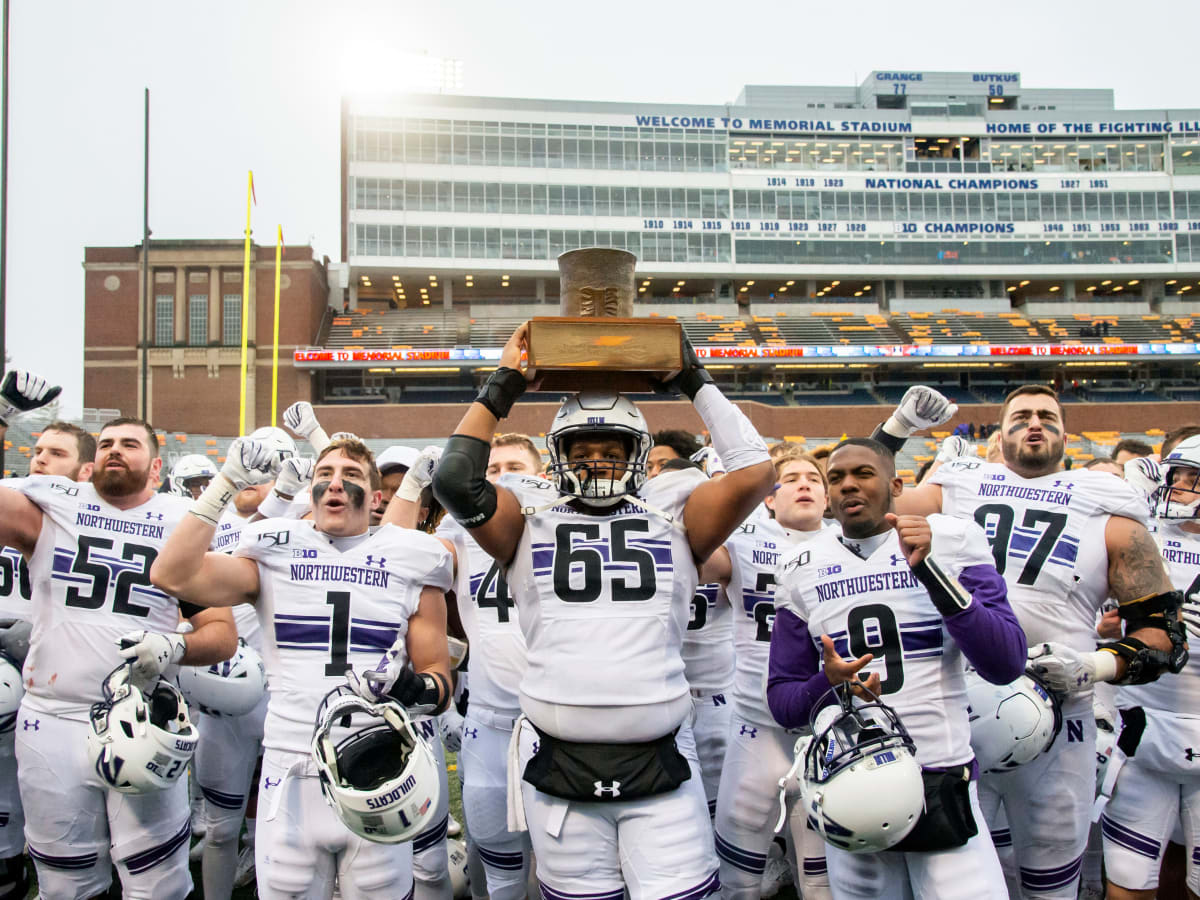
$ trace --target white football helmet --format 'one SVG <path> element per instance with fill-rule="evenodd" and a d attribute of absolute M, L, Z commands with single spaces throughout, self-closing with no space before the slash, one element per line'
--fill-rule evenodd
<path fill-rule="evenodd" d="M 197 746 L 199 735 L 195 725 L 190 721 L 185 700 L 176 686 L 161 677 L 148 691 L 139 690 L 130 680 L 131 664 L 126 663 L 111 672 L 102 685 L 104 700 L 92 706 L 90 716 L 92 729 L 88 735 L 89 761 L 107 786 L 124 793 L 142 793 L 169 788 L 185 773 Z"/>
<path fill-rule="evenodd" d="M 614 392 L 584 391 L 565 400 L 556 415 L 547 438 L 549 457 L 547 473 L 562 494 L 576 497 L 589 506 L 604 507 L 616 505 L 624 496 L 636 493 L 646 480 L 646 462 L 651 445 L 651 438 L 644 416 L 628 398 Z M 620 439 L 626 448 L 626 461 L 588 461 L 572 464 L 567 461 L 572 441 L 583 436 Z"/>
<path fill-rule="evenodd" d="M 386 701 L 371 704 L 343 685 L 327 694 L 319 707 L 312 744 L 312 756 L 318 769 L 323 795 L 349 830 L 373 842 L 396 843 L 408 841 L 427 828 L 436 811 L 440 790 L 436 756 L 415 730 L 406 710 L 398 703 Z M 360 726 L 356 723 L 352 733 L 335 745 L 331 733 L 334 727 L 363 714 L 374 721 Z"/>
<path fill-rule="evenodd" d="M 280 463 L 287 458 L 297 455 L 297 450 L 295 442 L 289 434 L 281 428 L 270 426 L 263 426 L 252 432 L 248 437 L 267 444 L 273 447 Z"/>
<path fill-rule="evenodd" d="M 201 481 L 200 488 L 205 487 L 219 473 L 208 457 L 197 454 L 188 454 L 179 458 L 170 471 L 169 480 L 171 492 L 188 499 L 192 499 L 191 487 L 193 482 Z"/>
<path fill-rule="evenodd" d="M 847 689 L 834 688 L 837 703 L 820 710 L 813 721 L 812 736 L 799 740 L 795 748 L 805 756 L 800 771 L 801 803 L 811 825 L 832 845 L 851 852 L 878 852 L 894 846 L 912 830 L 924 810 L 925 796 L 921 768 L 915 757 L 915 745 L 893 709 L 879 701 L 857 704 Z"/>
<path fill-rule="evenodd" d="M 229 660 L 209 666 L 180 665 L 176 680 L 184 696 L 206 714 L 234 716 L 247 714 L 256 708 L 266 692 L 265 666 L 258 652 L 240 638 L 236 652 Z"/>
<path fill-rule="evenodd" d="M 0 734 L 15 730 L 17 715 L 24 691 L 20 665 L 9 654 L 0 652 Z"/>
<path fill-rule="evenodd" d="M 466 900 L 470 895 L 470 876 L 468 866 L 468 856 L 465 843 L 461 840 L 448 839 L 448 859 L 452 893 L 455 900 Z"/>
<path fill-rule="evenodd" d="M 982 772 L 1004 772 L 1031 761 L 1052 746 L 1062 726 L 1062 713 L 1058 698 L 1034 675 L 1028 672 L 1006 686 L 987 683 L 973 668 L 966 673 L 972 747 Z"/>
<path fill-rule="evenodd" d="M 1163 481 L 1150 498 L 1151 512 L 1154 517 L 1164 519 L 1191 519 L 1200 517 L 1200 436 L 1193 436 L 1180 442 L 1161 463 L 1164 476 Z"/>

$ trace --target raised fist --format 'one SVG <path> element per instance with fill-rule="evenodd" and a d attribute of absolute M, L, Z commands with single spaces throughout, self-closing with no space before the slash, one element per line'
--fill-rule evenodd
<path fill-rule="evenodd" d="M 61 387 L 51 385 L 44 378 L 26 370 L 10 370 L 6 374 L 0 387 L 0 424 L 6 425 L 13 416 L 42 407 L 50 403 L 61 393 Z"/>
<path fill-rule="evenodd" d="M 952 434 L 943 440 L 935 458 L 937 462 L 942 463 L 948 462 L 961 457 L 976 457 L 977 455 L 974 444 L 962 436 Z"/>
<path fill-rule="evenodd" d="M 283 414 L 283 421 L 286 427 L 302 438 L 308 439 L 310 435 L 320 427 L 311 403 L 304 401 L 298 401 L 287 408 Z"/>
<path fill-rule="evenodd" d="M 315 465 L 313 458 L 293 456 L 285 460 L 281 466 L 276 481 L 275 492 L 286 497 L 294 497 L 301 493 L 311 482 Z"/>
<path fill-rule="evenodd" d="M 948 421 L 956 414 L 958 407 L 939 392 L 927 386 L 918 385 L 908 389 L 893 413 L 891 418 L 909 435 L 919 430 L 940 425 Z"/>
<path fill-rule="evenodd" d="M 233 485 L 238 491 L 250 486 L 266 483 L 275 479 L 280 464 L 275 448 L 265 442 L 243 437 L 233 441 L 229 448 L 221 472 Z"/>

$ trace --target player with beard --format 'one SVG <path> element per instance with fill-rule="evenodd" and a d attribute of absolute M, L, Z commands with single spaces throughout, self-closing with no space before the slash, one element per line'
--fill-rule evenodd
<path fill-rule="evenodd" d="M 100 431 L 91 485 L 56 476 L 34 476 L 10 488 L 0 486 L 0 540 L 19 549 L 29 562 L 33 592 L 33 632 L 24 674 L 26 693 L 20 710 L 16 749 L 29 848 L 37 868 L 40 893 L 47 897 L 90 897 L 107 890 L 115 861 L 126 897 L 184 898 L 192 886 L 187 864 L 189 806 L 185 779 L 165 791 L 134 795 L 115 792 L 88 761 L 87 740 L 91 704 L 101 700 L 101 682 L 123 661 L 132 659 L 135 682 L 148 685 L 176 664 L 212 664 L 233 654 L 237 640 L 229 612 L 191 608 L 151 586 L 148 572 L 169 531 L 187 510 L 185 501 L 153 491 L 162 463 L 154 430 L 142 420 L 123 418 L 107 422 Z M 182 611 L 195 630 L 185 636 L 175 632 Z"/>
<path fill-rule="evenodd" d="M 763 686 L 774 620 L 775 569 L 781 555 L 790 545 L 805 543 L 822 532 L 826 498 L 826 482 L 816 458 L 795 449 L 775 457 L 777 486 L 764 502 L 774 519 L 751 516 L 702 566 L 701 579 L 715 581 L 725 588 L 736 611 L 733 632 L 735 667 L 732 710 L 724 765 L 720 777 L 715 822 L 715 842 L 721 865 L 722 897 L 751 899 L 760 897 L 778 814 L 778 780 L 790 769 L 795 738 L 778 725 L 767 706 Z M 823 841 L 814 832 L 805 832 L 795 850 L 803 872 L 803 894 L 809 900 L 830 896 Z"/>
<path fill-rule="evenodd" d="M 378 502 L 374 457 L 358 439 L 333 439 L 316 458 L 312 481 L 313 521 L 271 517 L 246 525 L 233 555 L 207 551 L 222 512 L 239 488 L 271 479 L 278 462 L 270 446 L 242 438 L 231 447 L 222 471 L 171 535 L 151 574 L 155 582 L 186 598 L 214 607 L 254 603 L 262 629 L 270 698 L 267 712 L 259 802 L 265 809 L 257 818 L 256 871 L 259 897 L 331 897 L 335 881 L 342 897 L 352 900 L 366 896 L 413 897 L 412 843 L 375 843 L 353 834 L 324 802 L 311 752 L 314 716 L 328 691 L 342 684 L 354 668 L 369 669 L 377 664 L 382 650 L 398 660 L 402 670 L 393 697 L 403 703 L 444 709 L 450 697 L 443 591 L 452 583 L 448 554 L 433 537 L 387 525 L 369 532 L 370 508 Z M 338 726 L 331 735 L 335 745 L 350 735 L 352 728 Z"/>
<path fill-rule="evenodd" d="M 1063 703 L 1064 736 L 1037 759 L 1012 771 L 984 775 L 980 789 L 981 807 L 994 828 L 1000 807 L 1007 813 L 1021 893 L 1026 898 L 1074 900 L 1086 841 L 1094 792 L 1095 724 L 1091 689 L 1095 682 L 1145 683 L 1179 669 L 1186 658 L 1181 625 L 1176 618 L 1178 603 L 1153 538 L 1146 528 L 1146 502 L 1123 483 L 1102 472 L 1061 472 L 1064 443 L 1063 411 L 1053 390 L 1041 385 L 1025 385 L 1010 393 L 1001 408 L 1000 427 L 1003 463 L 958 459 L 947 463 L 918 487 L 904 492 L 896 504 L 898 513 L 926 515 L 939 512 L 976 520 L 989 536 L 996 564 L 1008 584 L 1009 600 L 1032 646 L 1030 663 L 1053 689 L 1068 695 Z M 1098 612 L 1109 595 L 1117 599 L 1128 636 L 1096 647 L 1094 630 Z"/>
<path fill-rule="evenodd" d="M 501 566 L 518 611 L 529 662 L 519 690 L 523 714 L 510 753 L 510 803 L 521 799 L 528 821 L 543 896 L 559 900 L 662 897 L 697 898 L 715 895 L 719 882 L 706 804 L 689 723 L 692 707 L 680 649 L 697 583 L 696 561 L 713 553 L 769 490 L 774 475 L 763 442 L 744 415 L 720 393 L 685 340 L 685 369 L 670 384 L 691 398 L 729 474 L 709 481 L 698 471 L 678 471 L 644 482 L 650 435 L 640 411 L 626 398 L 608 392 L 584 392 L 564 401 L 548 433 L 551 481 L 507 476 L 494 486 L 485 478 L 492 434 L 528 385 L 520 364 L 529 333 L 523 324 L 510 338 L 493 373 L 449 440 L 433 481 L 435 496 Z M 519 826 L 521 809 L 512 809 L 512 823 Z"/>
<path fill-rule="evenodd" d="M 839 442 L 828 458 L 829 502 L 842 533 L 829 528 L 800 547 L 788 548 L 777 569 L 775 629 L 771 639 L 766 698 L 775 719 L 786 728 L 805 728 L 834 685 L 851 681 L 860 697 L 876 696 L 894 709 L 914 742 L 925 788 L 926 810 L 907 837 L 887 851 L 853 853 L 830 844 L 827 853 L 832 896 L 838 900 L 899 900 L 909 896 L 944 900 L 1006 900 L 999 862 L 989 834 L 976 824 L 981 820 L 975 782 L 979 772 L 971 749 L 964 661 L 970 663 L 988 682 L 1004 684 L 1018 677 L 1025 665 L 1025 638 L 1010 607 L 983 532 L 973 523 L 945 515 L 897 517 L 890 511 L 902 488 L 889 449 L 869 438 Z"/>

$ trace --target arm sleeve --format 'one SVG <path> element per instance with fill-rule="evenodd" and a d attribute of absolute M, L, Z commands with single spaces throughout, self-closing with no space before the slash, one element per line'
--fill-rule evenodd
<path fill-rule="evenodd" d="M 938 525 L 951 524 L 960 537 L 950 567 L 957 570 L 957 583 L 971 595 L 972 601 L 966 609 L 944 618 L 948 632 L 961 649 L 966 659 L 986 681 L 996 684 L 1006 684 L 1018 678 L 1024 670 L 1027 658 L 1027 639 L 1007 599 L 1007 584 L 995 568 L 985 536 L 975 523 L 938 516 L 934 518 Z"/>
<path fill-rule="evenodd" d="M 805 621 L 788 609 L 777 609 L 770 645 L 768 675 L 766 693 L 769 710 L 780 725 L 786 728 L 806 727 L 809 723 L 812 711 L 823 694 L 830 690 L 831 685 L 821 668 L 821 656 L 814 644 Z"/>

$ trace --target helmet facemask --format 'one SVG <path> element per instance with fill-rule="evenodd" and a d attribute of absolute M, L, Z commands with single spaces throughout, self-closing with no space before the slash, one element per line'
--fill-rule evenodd
<path fill-rule="evenodd" d="M 1155 490 L 1150 499 L 1152 514 L 1155 518 L 1181 520 L 1200 518 L 1200 469 L 1182 465 L 1171 465 L 1166 471 L 1163 483 Z"/>
<path fill-rule="evenodd" d="M 601 508 L 615 506 L 626 496 L 636 494 L 646 480 L 646 463 L 651 441 L 644 418 L 631 401 L 616 393 L 585 391 L 564 401 L 556 417 L 547 441 L 549 453 L 548 475 L 562 493 L 576 498 L 587 505 Z M 625 455 L 625 460 L 587 459 L 569 460 L 570 449 L 577 441 L 589 439 L 596 441 L 621 440 Z"/>

